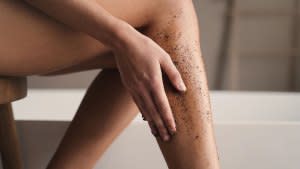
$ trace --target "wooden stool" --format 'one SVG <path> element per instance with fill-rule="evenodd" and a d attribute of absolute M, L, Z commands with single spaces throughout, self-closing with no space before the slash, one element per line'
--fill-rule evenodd
<path fill-rule="evenodd" d="M 27 95 L 27 81 L 26 77 L 12 77 L 0 76 L 0 153 L 1 153 L 3 169 L 23 169 L 23 164 L 21 158 L 21 154 L 19 142 L 17 133 L 16 128 L 16 122 L 15 124 L 12 108 L 12 102 L 23 98 Z"/>

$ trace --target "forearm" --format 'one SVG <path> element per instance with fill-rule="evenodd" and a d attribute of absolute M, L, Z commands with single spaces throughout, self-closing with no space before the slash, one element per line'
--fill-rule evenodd
<path fill-rule="evenodd" d="M 98 3 L 94 0 L 38 0 L 24 0 L 29 4 L 39 9 L 46 14 L 55 19 L 63 23 L 72 28 L 77 30 L 88 34 L 94 38 L 98 40 L 109 47 L 113 48 L 122 45 L 121 43 L 126 36 L 124 32 L 133 30 L 130 25 L 123 21 L 113 16 L 108 12 Z"/>

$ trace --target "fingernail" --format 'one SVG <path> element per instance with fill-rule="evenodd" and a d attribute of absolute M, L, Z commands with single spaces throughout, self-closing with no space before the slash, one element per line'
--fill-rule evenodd
<path fill-rule="evenodd" d="M 182 91 L 186 91 L 186 87 L 184 83 L 183 82 L 179 84 L 179 89 Z"/>
<path fill-rule="evenodd" d="M 170 136 L 167 135 L 163 136 L 163 140 L 166 141 L 170 140 L 169 139 L 169 137 Z"/>
<path fill-rule="evenodd" d="M 176 133 L 176 129 L 175 128 L 171 128 L 173 129 L 170 129 L 170 134 L 173 135 Z"/>

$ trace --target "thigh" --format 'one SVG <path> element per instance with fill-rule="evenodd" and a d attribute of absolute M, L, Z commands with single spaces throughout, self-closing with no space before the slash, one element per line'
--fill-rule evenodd
<path fill-rule="evenodd" d="M 82 62 L 77 64 L 74 64 L 68 67 L 63 68 L 58 70 L 52 71 L 45 73 L 44 73 L 38 75 L 45 76 L 52 76 L 66 74 L 78 72 L 91 70 L 96 69 L 117 69 L 116 63 L 112 53 L 110 52 L 109 52 L 102 54 L 98 57 L 95 57 Z"/>
<path fill-rule="evenodd" d="M 69 27 L 51 18 L 20 0 L 2 0 L 0 3 L 0 58 L 0 74 L 5 75 L 24 75 L 41 74 L 58 70 L 73 66 L 94 58 L 103 56 L 104 53 L 108 52 L 108 48 L 98 41 L 85 34 L 73 30 Z M 147 21 L 151 13 L 152 1 L 146 0 L 97 0 L 104 8 L 115 16 L 126 21 L 135 27 L 143 26 Z"/>

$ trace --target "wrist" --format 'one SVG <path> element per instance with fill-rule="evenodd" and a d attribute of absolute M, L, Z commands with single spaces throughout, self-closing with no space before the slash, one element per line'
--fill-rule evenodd
<path fill-rule="evenodd" d="M 133 38 L 137 36 L 139 32 L 135 30 L 132 26 L 127 23 L 123 21 L 121 21 L 115 26 L 114 26 L 112 35 L 112 39 L 109 45 L 113 50 L 118 50 L 122 49 L 127 48 L 130 43 L 132 43 Z"/>

